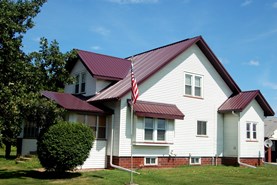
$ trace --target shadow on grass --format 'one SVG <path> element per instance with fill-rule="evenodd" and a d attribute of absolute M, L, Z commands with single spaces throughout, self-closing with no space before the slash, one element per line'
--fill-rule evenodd
<path fill-rule="evenodd" d="M 42 172 L 34 170 L 0 170 L 0 179 L 2 179 L 23 178 L 28 177 L 36 179 L 69 179 L 76 178 L 82 175 L 81 173 L 77 172 L 66 172 L 62 173 L 48 172 Z"/>

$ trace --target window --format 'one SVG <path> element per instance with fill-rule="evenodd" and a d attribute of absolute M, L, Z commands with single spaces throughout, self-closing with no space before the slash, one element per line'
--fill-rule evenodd
<path fill-rule="evenodd" d="M 250 140 L 256 140 L 257 138 L 257 123 L 249 122 L 247 123 L 246 124 L 246 138 Z"/>
<path fill-rule="evenodd" d="M 86 82 L 85 84 L 86 80 L 86 75 L 87 74 L 83 73 L 81 75 L 81 93 L 85 92 L 85 86 Z"/>
<path fill-rule="evenodd" d="M 145 165 L 157 165 L 157 158 L 155 157 L 145 157 Z"/>
<path fill-rule="evenodd" d="M 153 140 L 154 124 L 154 119 L 152 118 L 145 118 L 145 133 L 144 137 L 145 135 L 144 139 L 147 140 Z"/>
<path fill-rule="evenodd" d="M 86 73 L 81 73 L 76 75 L 75 76 L 75 94 L 81 93 L 85 93 L 86 87 Z"/>
<path fill-rule="evenodd" d="M 207 135 L 207 122 L 205 121 L 197 121 L 197 135 Z"/>
<path fill-rule="evenodd" d="M 185 95 L 199 97 L 203 97 L 203 77 L 201 75 L 191 74 L 185 74 Z"/>
<path fill-rule="evenodd" d="M 199 157 L 191 157 L 190 160 L 190 164 L 194 165 L 193 164 L 195 165 L 196 164 L 201 164 L 201 158 Z"/>
<path fill-rule="evenodd" d="M 37 138 L 37 137 L 39 133 L 39 128 L 38 128 L 36 123 L 30 122 L 28 122 L 24 124 L 24 129 L 23 134 L 24 138 Z"/>
<path fill-rule="evenodd" d="M 157 134 L 157 140 L 160 141 L 165 141 L 165 137 L 166 129 L 165 124 L 166 126 L 165 121 L 165 119 L 158 119 Z"/>
<path fill-rule="evenodd" d="M 77 114 L 77 122 L 83 123 L 88 125 L 92 130 L 94 134 L 96 139 L 105 139 L 106 137 L 106 117 L 102 116 L 90 115 L 81 114 Z"/>
<path fill-rule="evenodd" d="M 75 93 L 79 93 L 79 83 L 80 75 L 76 75 L 75 78 Z"/>
<path fill-rule="evenodd" d="M 145 122 L 144 131 L 144 140 L 147 141 L 152 141 L 154 142 L 158 141 L 158 142 L 162 141 L 166 141 L 166 120 L 164 119 L 159 119 L 155 118 L 145 117 L 144 122 Z"/>

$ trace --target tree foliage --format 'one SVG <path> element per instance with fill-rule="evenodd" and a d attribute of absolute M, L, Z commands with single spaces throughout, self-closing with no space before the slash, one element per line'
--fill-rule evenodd
<path fill-rule="evenodd" d="M 9 157 L 11 145 L 15 145 L 18 136 L 22 129 L 22 125 L 26 122 L 35 122 L 39 127 L 44 128 L 57 122 L 63 114 L 63 111 L 52 102 L 40 96 L 40 90 L 58 90 L 63 86 L 62 82 L 70 83 L 72 80 L 65 68 L 66 61 L 70 59 L 74 54 L 74 52 L 69 52 L 65 54 L 60 52 L 58 42 L 54 40 L 49 46 L 47 39 L 43 38 L 41 40 L 40 50 L 27 55 L 22 51 L 22 40 L 25 33 L 34 26 L 33 18 L 40 12 L 40 8 L 47 0 L 0 0 L 0 134 L 0 144 L 3 143 L 6 145 L 6 157 Z"/>
<path fill-rule="evenodd" d="M 60 122 L 52 126 L 38 139 L 38 157 L 43 167 L 48 171 L 64 172 L 70 170 L 72 170 L 78 166 L 83 164 L 88 157 L 93 144 L 94 138 L 92 131 L 89 127 L 83 124 L 79 123 Z"/>

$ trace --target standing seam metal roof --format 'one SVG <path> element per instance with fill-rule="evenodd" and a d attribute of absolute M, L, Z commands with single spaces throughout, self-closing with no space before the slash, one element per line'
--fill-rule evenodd
<path fill-rule="evenodd" d="M 76 97 L 71 94 L 65 93 L 54 92 L 48 91 L 44 91 L 40 93 L 49 99 L 53 100 L 54 101 L 62 107 L 67 110 L 79 111 L 83 112 L 100 113 L 102 114 L 105 113 L 104 111 L 92 105 L 91 105 L 85 101 L 83 101 Z"/>
<path fill-rule="evenodd" d="M 267 116 L 272 116 L 274 115 L 274 111 L 272 110 L 270 106 L 265 99 L 259 90 L 255 90 L 251 91 L 245 91 L 238 94 L 229 98 L 219 107 L 218 112 L 221 113 L 227 112 L 234 111 L 242 112 L 249 104 L 252 100 L 256 99 L 259 104 L 264 111 L 264 115 Z"/>
<path fill-rule="evenodd" d="M 88 69 L 95 78 L 105 79 L 114 80 L 121 80 L 126 77 L 128 73 L 131 66 L 131 64 L 129 60 L 119 58 L 100 54 L 95 53 L 81 50 L 77 50 L 77 53 L 83 63 Z"/>
<path fill-rule="evenodd" d="M 142 83 L 147 79 L 158 71 L 187 49 L 197 42 L 200 48 L 209 58 L 212 64 L 218 71 L 227 84 L 232 90 L 236 94 L 240 92 L 240 89 L 225 69 L 212 52 L 207 45 L 201 36 L 199 36 L 194 38 L 188 39 L 181 41 L 168 45 L 151 50 L 133 56 L 134 66 L 134 72 L 136 80 L 138 85 Z M 105 101 L 113 99 L 119 99 L 123 96 L 130 91 L 131 87 L 130 82 L 130 72 L 124 79 L 118 82 L 114 85 L 108 88 L 99 94 L 95 96 L 88 100 L 89 102 L 96 101 Z"/>

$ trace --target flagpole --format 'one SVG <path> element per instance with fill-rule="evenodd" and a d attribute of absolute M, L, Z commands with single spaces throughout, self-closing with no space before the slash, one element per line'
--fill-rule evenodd
<path fill-rule="evenodd" d="M 131 102 L 131 165 L 130 180 L 130 184 L 133 184 L 133 102 Z"/>

